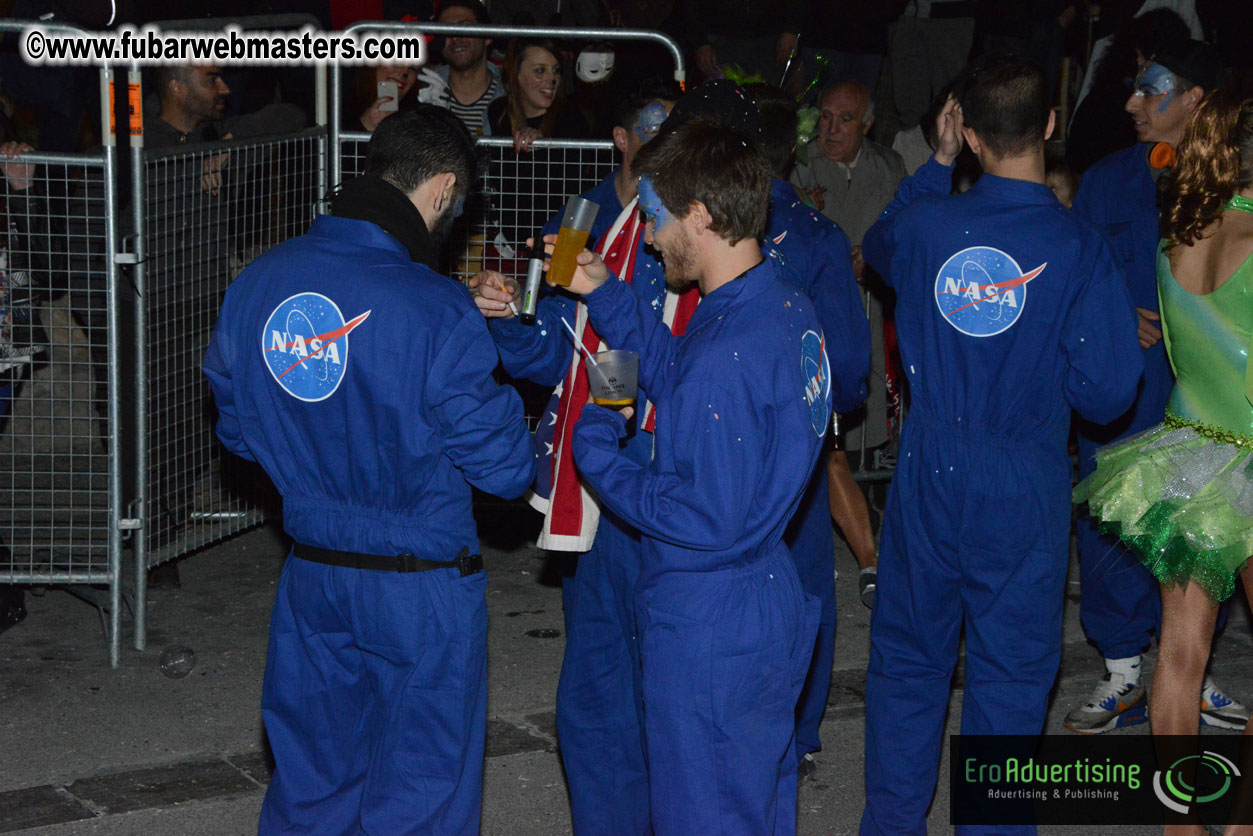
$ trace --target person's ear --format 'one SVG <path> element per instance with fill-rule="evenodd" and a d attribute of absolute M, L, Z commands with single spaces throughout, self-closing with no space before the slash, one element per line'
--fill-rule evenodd
<path fill-rule="evenodd" d="M 438 175 L 436 183 L 436 196 L 434 209 L 437 213 L 443 211 L 444 207 L 451 203 L 456 183 L 456 175 L 450 172 L 444 174 Z"/>
<path fill-rule="evenodd" d="M 865 119 L 862 131 L 863 136 L 868 134 L 874 124 L 875 118 L 873 114 L 872 114 Z"/>
<path fill-rule="evenodd" d="M 982 151 L 982 144 L 975 131 L 966 125 L 961 128 L 965 144 L 977 158 Z"/>
<path fill-rule="evenodd" d="M 625 154 L 627 150 L 628 134 L 626 129 L 620 126 L 615 126 L 612 131 L 612 136 L 614 144 L 618 151 Z"/>
<path fill-rule="evenodd" d="M 689 220 L 692 224 L 693 231 L 698 235 L 702 235 L 708 230 L 712 223 L 712 218 L 705 204 L 700 201 L 694 201 L 689 207 L 688 213 L 685 220 Z"/>
<path fill-rule="evenodd" d="M 1184 104 L 1186 112 L 1190 114 L 1194 112 L 1204 98 L 1206 93 L 1203 87 L 1197 85 L 1192 87 L 1184 93 Z"/>
<path fill-rule="evenodd" d="M 1056 111 L 1050 109 L 1049 115 L 1044 136 L 1046 143 L 1052 136 L 1056 127 Z"/>

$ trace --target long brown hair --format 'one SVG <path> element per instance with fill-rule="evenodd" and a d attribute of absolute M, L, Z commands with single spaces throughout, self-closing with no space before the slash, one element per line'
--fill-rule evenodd
<path fill-rule="evenodd" d="M 556 41 L 551 39 L 529 39 L 514 38 L 508 45 L 502 76 L 506 93 L 505 111 L 509 122 L 509 129 L 516 131 L 526 127 L 527 120 L 523 108 L 519 77 L 521 66 L 526 50 L 531 47 L 542 49 L 550 53 L 556 61 L 561 62 L 561 51 Z M 561 84 L 559 80 L 556 89 L 556 96 L 552 104 L 544 114 L 540 129 L 544 136 L 551 136 L 562 104 Z"/>
<path fill-rule="evenodd" d="M 1161 233 L 1171 247 L 1178 245 L 1191 246 L 1211 224 L 1220 223 L 1224 207 L 1233 195 L 1253 182 L 1253 100 L 1219 89 L 1204 99 L 1188 122 L 1178 150 L 1178 163 L 1174 171 L 1163 176 L 1159 185 L 1159 200 L 1161 208 Z"/>

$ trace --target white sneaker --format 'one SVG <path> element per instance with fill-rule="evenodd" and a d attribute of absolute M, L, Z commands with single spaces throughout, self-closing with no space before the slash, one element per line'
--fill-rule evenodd
<path fill-rule="evenodd" d="M 1249 709 L 1220 690 L 1208 675 L 1203 684 L 1200 705 L 1200 721 L 1202 725 L 1241 731 L 1245 729 L 1250 713 Z"/>
<path fill-rule="evenodd" d="M 1103 678 L 1096 685 L 1087 703 L 1069 712 L 1064 721 L 1065 728 L 1084 734 L 1100 734 L 1114 729 L 1146 722 L 1147 717 L 1144 687 L 1140 683 L 1128 684 L 1124 675 L 1107 671 Z"/>

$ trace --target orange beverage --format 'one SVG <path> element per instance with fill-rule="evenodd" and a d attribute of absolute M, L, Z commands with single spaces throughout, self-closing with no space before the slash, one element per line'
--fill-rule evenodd
<path fill-rule="evenodd" d="M 577 263 L 577 256 L 585 248 L 589 233 L 588 229 L 582 231 L 563 226 L 559 229 L 558 238 L 551 259 L 548 273 L 550 281 L 557 285 L 568 287 L 572 280 Z"/>
<path fill-rule="evenodd" d="M 593 394 L 593 402 L 598 405 L 614 408 L 618 408 L 635 405 L 635 397 L 616 399 L 609 399 L 597 397 Z"/>

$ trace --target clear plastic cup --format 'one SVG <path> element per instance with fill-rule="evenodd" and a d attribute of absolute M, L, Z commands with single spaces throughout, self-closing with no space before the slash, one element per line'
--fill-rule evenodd
<path fill-rule="evenodd" d="M 594 354 L 596 365 L 585 360 L 593 402 L 602 406 L 617 408 L 634 405 L 637 397 L 638 355 L 634 352 L 623 350 L 611 350 Z"/>
<path fill-rule="evenodd" d="M 572 280 L 578 254 L 585 249 L 591 228 L 599 209 L 599 205 L 577 196 L 570 199 L 565 211 L 551 259 L 548 273 L 550 282 L 562 286 L 569 286 Z"/>

